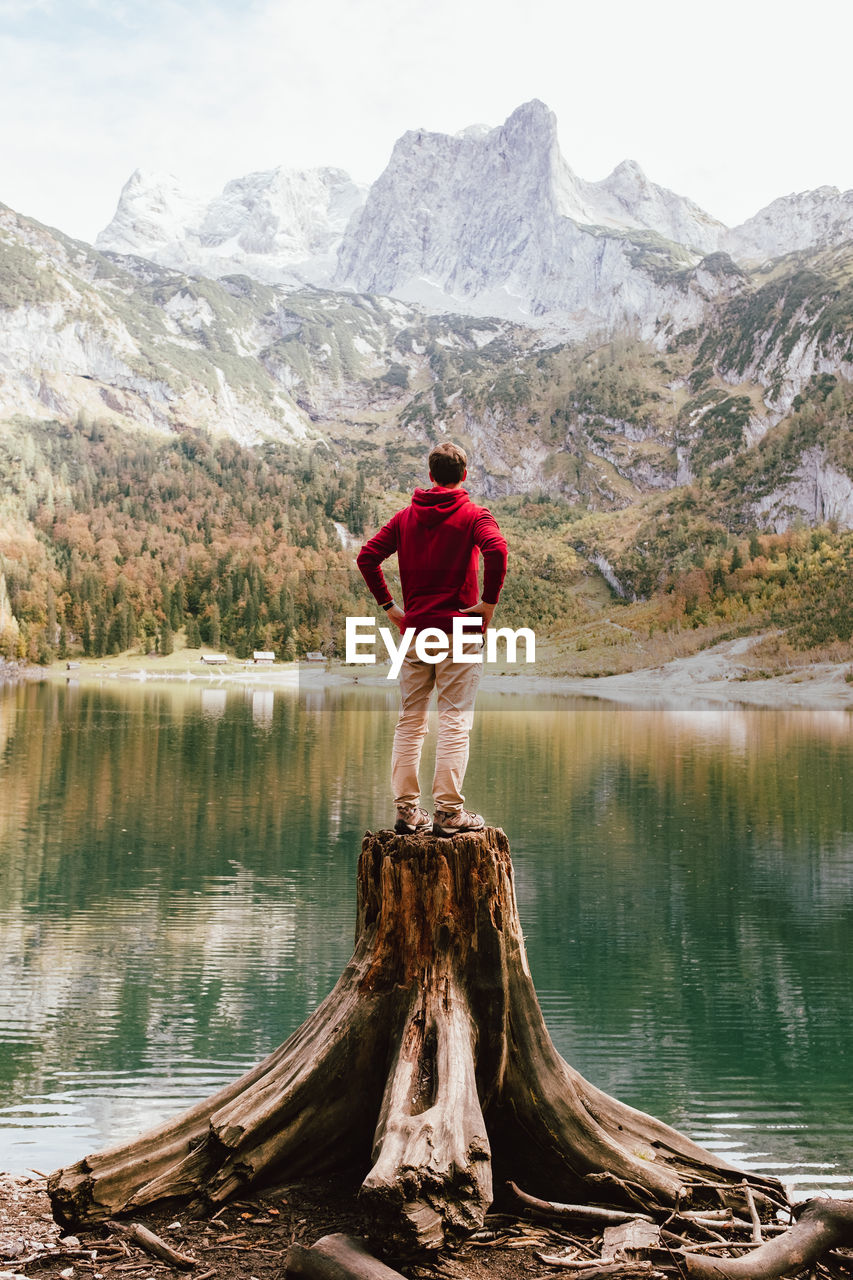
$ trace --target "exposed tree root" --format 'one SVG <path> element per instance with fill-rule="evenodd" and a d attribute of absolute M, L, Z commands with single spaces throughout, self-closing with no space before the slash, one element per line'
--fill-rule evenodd
<path fill-rule="evenodd" d="M 793 1276 L 815 1265 L 824 1254 L 840 1245 L 853 1246 L 853 1201 L 817 1197 L 802 1206 L 795 1224 L 784 1233 L 737 1258 L 713 1258 L 687 1253 L 685 1261 L 689 1275 L 700 1280 L 769 1280 L 786 1275 Z"/>
<path fill-rule="evenodd" d="M 401 1273 L 390 1268 L 372 1255 L 361 1240 L 339 1233 L 322 1237 L 310 1249 L 295 1243 L 288 1252 L 285 1275 L 302 1280 L 405 1280 Z"/>

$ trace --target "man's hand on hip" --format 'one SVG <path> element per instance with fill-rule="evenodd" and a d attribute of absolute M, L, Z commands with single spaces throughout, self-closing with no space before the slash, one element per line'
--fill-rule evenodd
<path fill-rule="evenodd" d="M 404 611 L 394 603 L 386 611 L 386 616 L 391 619 L 397 626 L 402 633 L 405 616 Z"/>
<path fill-rule="evenodd" d="M 465 609 L 459 609 L 461 614 L 482 616 L 484 632 L 490 626 L 493 614 L 496 608 L 496 604 L 486 602 L 481 599 L 477 604 Z"/>

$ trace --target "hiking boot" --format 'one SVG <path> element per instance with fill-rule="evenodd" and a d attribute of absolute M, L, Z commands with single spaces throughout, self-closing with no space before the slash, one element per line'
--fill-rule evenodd
<path fill-rule="evenodd" d="M 457 810 L 436 810 L 434 815 L 433 834 L 437 836 L 448 837 L 462 833 L 483 831 L 486 825 L 483 816 L 463 809 Z"/>
<path fill-rule="evenodd" d="M 412 835 L 425 833 L 429 831 L 431 826 L 431 820 L 428 813 L 416 804 L 406 804 L 396 806 L 396 820 L 394 828 L 395 833 Z"/>

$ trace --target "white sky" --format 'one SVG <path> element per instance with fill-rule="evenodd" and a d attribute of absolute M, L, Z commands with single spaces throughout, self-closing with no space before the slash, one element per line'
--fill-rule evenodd
<path fill-rule="evenodd" d="M 366 182 L 379 175 L 398 136 L 410 127 L 452 132 L 474 123 L 500 124 L 520 103 L 538 96 L 557 114 L 562 151 L 572 168 L 585 179 L 600 179 L 624 158 L 636 159 L 651 179 L 690 197 L 728 224 L 739 222 L 779 195 L 825 184 L 853 188 L 853 149 L 850 145 L 852 10 L 849 0 L 702 0 L 296 0 L 0 0 L 0 202 L 90 241 L 111 218 L 122 186 L 135 167 L 174 172 L 190 190 L 212 195 L 229 179 L 261 168 L 335 165 Z"/>

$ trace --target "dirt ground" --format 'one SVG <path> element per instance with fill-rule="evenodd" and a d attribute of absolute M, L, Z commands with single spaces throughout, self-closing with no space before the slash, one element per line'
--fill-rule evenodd
<path fill-rule="evenodd" d="M 130 1221 L 142 1223 L 179 1251 L 197 1259 L 194 1270 L 181 1273 L 102 1227 L 66 1234 L 53 1222 L 43 1177 L 0 1175 L 0 1280 L 21 1276 L 26 1280 L 150 1280 L 187 1275 L 193 1280 L 271 1280 L 283 1277 L 287 1253 L 293 1241 L 308 1246 L 334 1231 L 362 1236 L 365 1226 L 349 1185 L 343 1180 L 312 1181 L 268 1190 L 256 1198 L 232 1202 L 213 1218 L 192 1219 L 183 1211 L 160 1209 L 135 1215 Z M 541 1254 L 586 1256 L 565 1232 L 495 1213 L 487 1218 L 485 1230 L 457 1249 L 409 1257 L 384 1250 L 380 1241 L 372 1239 L 370 1249 L 386 1263 L 414 1280 L 517 1280 L 566 1274 L 541 1262 Z"/>
<path fill-rule="evenodd" d="M 309 1246 L 333 1232 L 365 1237 L 365 1223 L 355 1196 L 355 1181 L 342 1178 L 317 1179 L 264 1190 L 263 1194 L 231 1202 L 211 1216 L 191 1217 L 185 1207 L 161 1206 L 124 1222 L 142 1224 L 189 1260 L 183 1271 L 158 1260 L 107 1224 L 67 1235 L 52 1219 L 44 1175 L 18 1176 L 0 1174 L 0 1280 L 171 1280 L 179 1276 L 203 1280 L 284 1280 L 288 1251 L 293 1243 Z M 671 1230 L 690 1232 L 692 1243 L 678 1233 L 646 1253 L 612 1252 L 602 1258 L 603 1237 L 573 1222 L 536 1222 L 507 1213 L 490 1213 L 482 1230 L 459 1246 L 436 1253 L 400 1254 L 375 1237 L 367 1241 L 372 1253 L 409 1280 L 552 1280 L 569 1275 L 575 1280 L 679 1280 L 687 1274 L 678 1241 L 692 1251 L 713 1250 L 716 1255 L 741 1256 L 749 1248 L 750 1225 L 737 1219 L 710 1231 L 687 1220 L 701 1215 L 673 1214 Z M 852 1280 L 853 1250 L 847 1241 L 806 1268 L 811 1280 Z M 650 1228 L 635 1221 L 612 1229 L 618 1233 Z M 784 1226 L 769 1224 L 764 1232 L 784 1231 Z"/>

